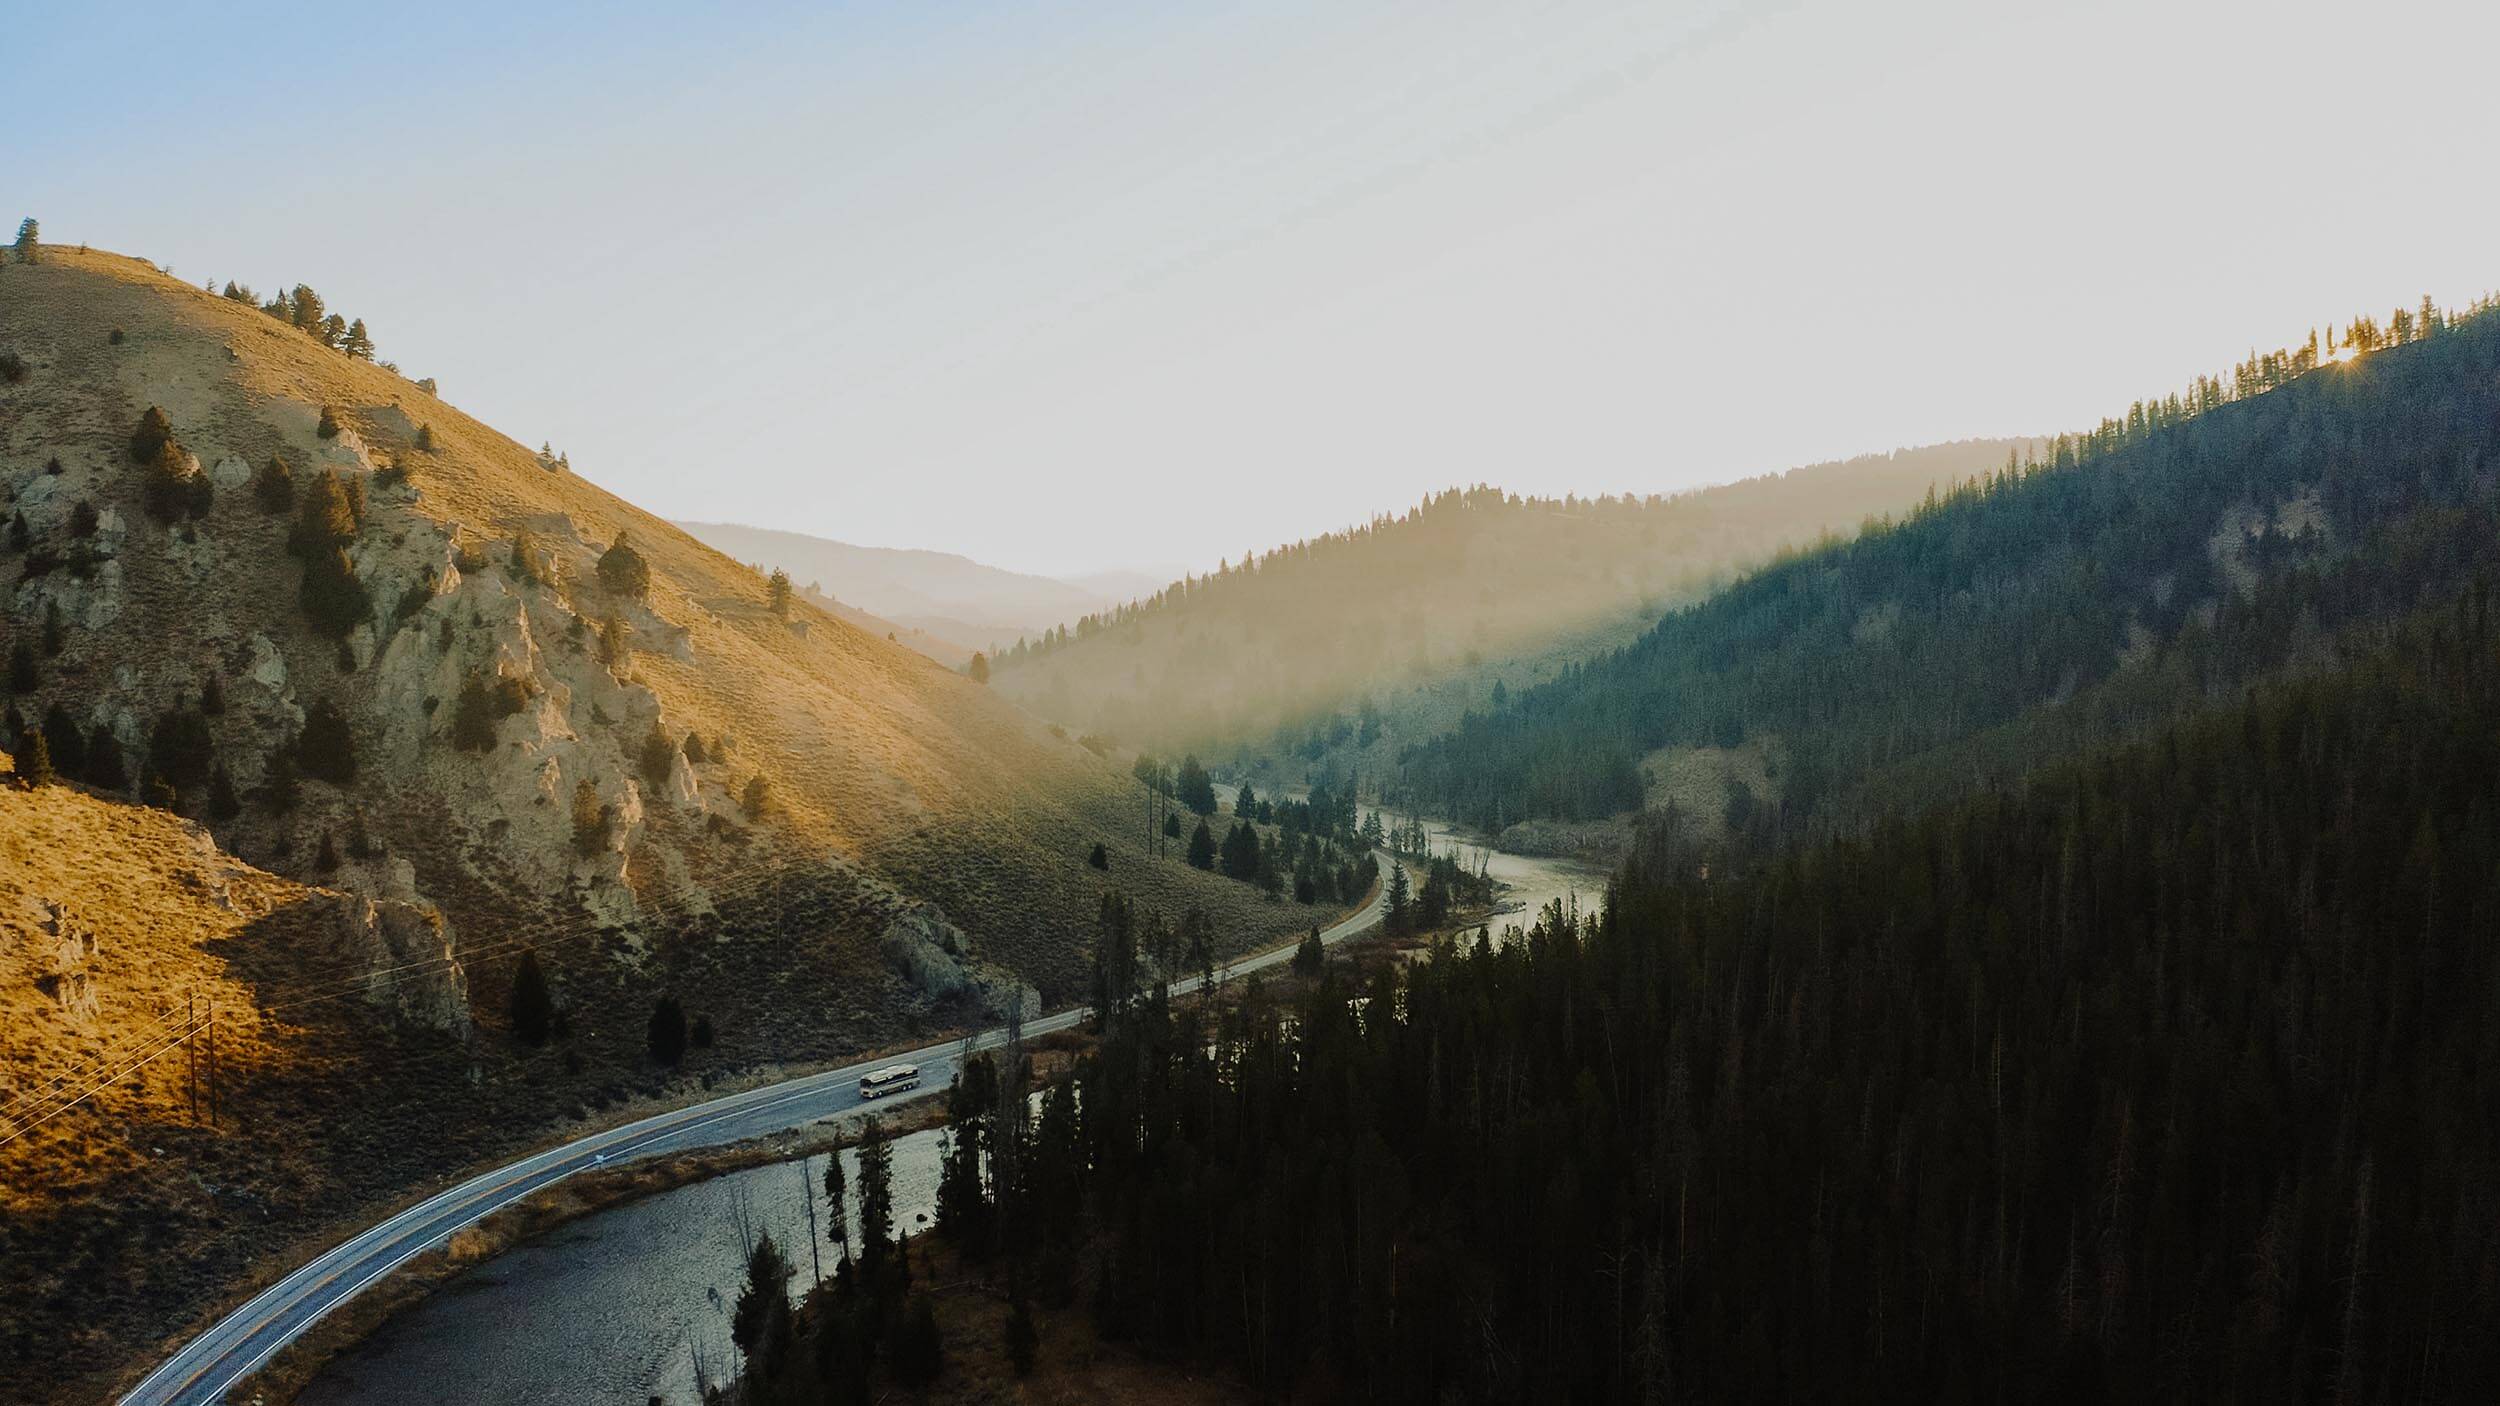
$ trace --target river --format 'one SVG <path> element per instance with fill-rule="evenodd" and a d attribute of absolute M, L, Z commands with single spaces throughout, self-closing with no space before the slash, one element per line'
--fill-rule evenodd
<path fill-rule="evenodd" d="M 771 1233 L 798 1267 L 802 1286 L 810 1273 L 803 1194 L 814 1189 L 823 1167 L 819 1157 L 804 1172 L 789 1162 L 727 1175 L 590 1215 L 466 1271 L 331 1362 L 297 1399 L 304 1406 L 430 1406 L 448 1400 L 484 1406 L 568 1406 L 585 1401 L 641 1406 L 654 1396 L 679 1406 L 695 1404 L 697 1353 L 716 1382 L 735 1366 L 727 1319 L 745 1271 L 740 1225 Z M 1452 853 L 1505 885 L 1495 936 L 1514 923 L 1524 928 L 1548 902 L 1560 899 L 1589 912 L 1603 896 L 1604 873 L 1571 861 L 1494 853 L 1437 822 L 1425 822 L 1433 852 Z M 892 1177 L 898 1223 L 919 1229 L 934 1212 L 940 1132 L 932 1130 L 896 1138 Z"/>
<path fill-rule="evenodd" d="M 814 1192 L 821 1212 L 822 1157 L 724 1175 L 590 1215 L 466 1271 L 328 1364 L 297 1399 L 304 1406 L 435 1406 L 447 1401 L 489 1406 L 569 1406 L 589 1402 L 641 1406 L 655 1396 L 677 1406 L 697 1403 L 696 1356 L 700 1353 L 715 1384 L 735 1369 L 728 1316 L 745 1273 L 741 1224 L 772 1235 L 799 1269 L 793 1296 L 807 1287 L 811 1273 L 804 1193 Z M 940 1132 L 934 1129 L 895 1138 L 892 1183 L 898 1224 L 922 1229 L 934 1214 Z M 819 1248 L 827 1274 L 832 1269 L 830 1242 Z M 856 1155 L 841 1153 L 856 1184 Z"/>

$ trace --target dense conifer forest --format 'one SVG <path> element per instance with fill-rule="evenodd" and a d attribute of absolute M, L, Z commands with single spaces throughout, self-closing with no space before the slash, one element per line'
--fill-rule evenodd
<path fill-rule="evenodd" d="M 1416 758 L 1408 782 L 1485 816 L 1520 799 L 1567 815 L 1637 802 L 1603 766 L 1664 743 L 1772 726 L 1787 738 L 1788 794 L 1728 835 L 1654 812 L 1594 920 L 1551 910 L 1515 941 L 1461 940 L 1357 981 L 1309 952 L 1293 994 L 1176 1005 L 1141 960 L 1125 906 L 1107 898 L 1095 983 L 1101 1044 L 1032 1111 L 1018 1059 L 978 1062 L 959 1089 L 939 1232 L 1029 1300 L 1081 1307 L 1108 1338 L 1281 1395 L 1412 1400 L 2103 1397 L 2220 1400 L 2494 1400 L 2500 1388 L 2500 886 L 2500 553 L 2500 318 L 2346 336 L 2364 360 L 2252 359 L 2243 393 L 2137 415 L 1854 542 L 1786 563 Z"/>
<path fill-rule="evenodd" d="M 1522 818 L 1584 819 L 1641 805 L 1640 760 L 1655 749 L 1766 742 L 1781 756 L 1778 802 L 1756 809 L 1754 824 L 1792 832 L 1867 821 L 1908 799 L 1938 799 L 2199 708 L 2287 670 L 2317 667 L 2494 560 L 2493 514 L 2500 487 L 2500 318 L 2485 310 L 2455 321 L 2429 310 L 2348 326 L 2339 345 L 2252 357 L 2227 383 L 2212 378 L 2118 418 L 1843 543 L 1795 555 L 1664 621 L 1633 644 L 1466 720 L 1454 733 L 1408 750 L 1393 786 L 1418 805 L 1493 831 Z"/>
<path fill-rule="evenodd" d="M 2500 1019 L 2500 843 L 2487 782 L 2500 772 L 2500 603 L 2488 578 L 2409 625 L 2368 658 L 2000 790 L 1709 875 L 1670 827 L 1654 827 L 1590 925 L 1550 911 L 1519 944 L 1463 943 L 1356 990 L 1331 977 L 1285 1005 L 1255 996 L 1218 1016 L 1106 984 L 1104 1043 L 1030 1118 L 984 1063 L 957 1093 L 957 1137 L 939 1229 L 977 1257 L 1001 1256 L 1018 1293 L 1086 1305 L 1105 1334 L 1278 1391 L 1388 1399 L 2011 1397 L 2042 1391 L 2135 1399 L 2490 1399 L 2500 1388 Z"/>

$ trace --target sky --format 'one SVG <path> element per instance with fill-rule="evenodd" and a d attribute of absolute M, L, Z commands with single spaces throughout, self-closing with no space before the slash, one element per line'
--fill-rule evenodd
<path fill-rule="evenodd" d="M 2500 5 L 2380 3 L 1494 3 L 675 5 L 445 4 L 426 6 L 28 6 L 0 27 L 0 83 L 18 117 L 0 147 L 0 189 L 42 220 L 45 237 L 146 256 L 188 278 L 310 285 L 371 327 L 383 356 L 515 439 L 567 450 L 577 472 L 658 513 L 951 551 L 1024 571 L 1200 568 L 1480 481 L 1541 495 L 1664 492 L 1902 444 L 2068 429 L 2356 313 L 2500 288 L 2500 186 L 2485 177 L 2500 121 L 2481 71 L 2500 44 Z"/>

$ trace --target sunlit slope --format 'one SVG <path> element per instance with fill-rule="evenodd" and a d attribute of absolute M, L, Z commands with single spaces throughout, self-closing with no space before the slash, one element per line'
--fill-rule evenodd
<path fill-rule="evenodd" d="M 1781 550 L 1856 531 L 1867 516 L 1902 511 L 1929 493 L 2002 466 L 2023 441 L 1974 440 L 1814 466 L 1670 497 L 1523 498 L 1486 487 L 1440 493 L 1411 511 L 1265 553 L 1195 579 L 1000 657 L 995 685 L 1048 716 L 1152 749 L 1194 749 L 1298 771 L 1327 762 L 1378 773 L 1400 746 L 1454 724 L 1466 706 L 1483 706 L 1497 679 L 1512 690 L 1583 654 L 1630 639 L 1670 607 L 1696 598 Z M 1367 701 L 1378 725 L 1363 724 Z"/>
<path fill-rule="evenodd" d="M 1662 622 L 1634 642 L 1400 757 L 1399 780 L 1417 800 L 1494 829 L 1538 820 L 1588 821 L 1662 803 L 1664 783 L 1702 754 L 1748 756 L 1755 775 L 1744 791 L 1683 788 L 1685 816 L 1726 806 L 1748 828 L 1795 832 L 1856 825 L 1915 801 L 1948 799 L 2291 674 L 2344 661 L 2424 601 L 2444 602 L 2500 560 L 2500 319 L 2486 306 L 2454 320 L 2434 309 L 2352 324 L 2338 340 L 2272 353 L 2054 444 L 2038 461 L 1951 494 L 1881 531 L 1776 565 Z"/>
<path fill-rule="evenodd" d="M 7 615 L 13 639 L 60 615 L 62 642 L 22 712 L 65 705 L 83 727 L 115 730 L 141 795 L 156 720 L 196 706 L 213 673 L 228 705 L 205 724 L 244 812 L 212 824 L 244 855 L 295 869 L 358 814 L 460 926 L 526 911 L 630 925 L 674 908 L 725 906 L 752 890 L 770 854 L 860 866 L 855 922 L 872 926 L 936 874 L 958 895 L 968 868 L 1016 900 L 1011 911 L 946 911 L 988 951 L 1059 991 L 1072 982 L 1101 882 L 1082 862 L 1097 838 L 1121 851 L 1138 828 L 1125 773 L 924 656 L 805 605 L 777 618 L 755 572 L 509 439 L 393 371 L 335 353 L 247 304 L 221 299 L 120 256 L 47 249 L 41 264 L 6 268 L 0 295 L 0 344 L 27 363 L 23 381 L 0 389 L 0 470 L 35 557 L 74 565 L 21 573 Z M 346 554 L 368 602 L 351 630 L 319 629 L 298 599 L 304 568 L 287 550 L 294 512 L 262 510 L 251 479 L 273 456 L 291 464 L 299 505 L 324 470 L 361 492 L 365 512 Z M 253 803 L 277 757 L 326 704 L 338 708 L 354 737 L 358 769 L 352 782 L 307 781 L 292 812 Z M 203 516 L 152 519 L 128 439 L 153 405 L 214 490 Z M 1247 939 L 1290 925 L 1228 884 L 1160 869 L 1135 885 L 1218 911 Z M 487 745 L 463 747 L 456 732 L 463 688 L 505 686 Z M 621 537 L 649 564 L 647 596 L 608 589 L 595 563 Z M 577 847 L 573 805 L 586 783 L 610 819 L 597 843 Z M 79 537 L 78 503 L 102 509 L 102 528 Z M 185 812 L 205 815 L 204 782 L 179 798 Z M 651 756 L 652 733 L 696 746 Z M 325 406 L 342 434 L 320 434 Z"/>

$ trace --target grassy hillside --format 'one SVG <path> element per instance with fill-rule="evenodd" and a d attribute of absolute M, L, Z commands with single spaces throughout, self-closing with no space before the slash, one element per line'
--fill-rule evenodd
<path fill-rule="evenodd" d="M 1507 692 L 1550 678 L 1565 662 L 1630 639 L 1672 605 L 1697 598 L 1782 548 L 1854 531 L 1867 516 L 1904 509 L 1929 491 L 1999 468 L 2024 441 L 1979 440 L 1824 464 L 1671 497 L 1533 500 L 1482 487 L 1439 494 L 1410 512 L 1282 548 L 1013 648 L 999 657 L 993 685 L 1047 716 L 1154 751 L 1195 750 L 1294 778 L 1328 764 L 1377 774 L 1402 746 L 1454 726 L 1467 707 L 1483 707 L 1497 682 Z"/>
<path fill-rule="evenodd" d="M 2500 483 L 2500 319 L 2488 310 L 2455 322 L 2413 318 L 2413 339 L 2327 362 L 2315 345 L 2243 366 L 2228 389 L 2215 380 L 2054 446 L 2048 456 L 1924 506 L 1905 520 L 1829 550 L 1784 561 L 1664 621 L 1630 645 L 1467 720 L 1456 732 L 1405 754 L 1396 782 L 1416 801 L 1495 829 L 1528 819 L 1583 820 L 1659 803 L 1658 777 L 1698 751 L 1744 748 L 1775 761 L 1768 788 L 1704 799 L 1773 832 L 1851 825 L 1911 799 L 1941 798 L 2198 708 L 2285 670 L 2316 668 L 2346 657 L 2428 593 L 2446 593 L 2494 558 Z"/>
<path fill-rule="evenodd" d="M 322 978 L 374 989 L 321 1050 L 327 1082 L 289 1083 L 281 1062 L 237 1064 L 235 1096 L 283 1103 L 285 1141 L 201 1134 L 217 1186 L 296 1178 L 247 1210 L 212 1200 L 136 1219 L 229 1230 L 220 1255 L 168 1280 L 146 1267 L 154 1248 L 109 1211 L 162 1205 L 147 1172 L 123 1176 L 113 1148 L 166 1145 L 151 1120 L 112 1099 L 58 1120 L 50 1153 L 12 1185 L 84 1218 L 69 1264 L 95 1283 L 150 1286 L 91 1314 L 126 1360 L 154 1346 L 131 1326 L 181 1327 L 225 1290 L 271 1269 L 282 1239 L 348 1225 L 416 1178 L 442 1174 L 626 1099 L 674 1099 L 754 1065 L 850 1053 L 978 1017 L 1028 984 L 1050 1003 L 1082 995 L 1101 890 L 1115 883 L 1155 912 L 1205 911 L 1223 949 L 1298 932 L 1313 911 L 1155 854 L 1142 787 L 1119 765 L 948 668 L 798 600 L 777 614 L 755 572 L 495 432 L 387 367 L 341 354 L 249 304 L 207 294 L 123 256 L 51 248 L 0 273 L 0 748 L 35 738 L 86 788 L 0 818 L 3 852 L 75 870 L 118 844 L 115 814 L 208 855 L 181 871 L 234 872 L 237 912 L 283 911 L 318 886 L 400 913 L 369 940 L 305 957 L 278 928 L 174 922 L 144 984 L 98 983 L 93 1008 L 38 1001 L 12 1029 L 0 1098 L 30 1098 L 72 1058 L 141 1049 L 176 988 L 224 982 L 221 1009 L 264 1018 Z M 179 876 L 149 867 L 71 901 L 112 952 L 138 953 L 126 932 L 180 914 Z M 717 1042 L 672 1073 L 644 1056 L 643 1022 L 661 992 L 712 1018 Z M 524 952 L 535 950 L 552 985 L 559 1030 L 543 1048 L 516 1042 L 507 1005 Z M 21 1276 L 69 1221 L 13 1221 L 0 1269 Z M 0 1379 L 52 1383 L 32 1371 L 47 1317 L 10 1342 Z M 0 884 L 0 900 L 68 885 L 49 870 Z M 385 1124 L 397 1134 L 390 1155 L 343 1161 Z M 66 830 L 43 816 L 66 805 L 83 818 Z M 336 1154 L 317 1177 L 286 1169 Z M 144 434 L 155 407 L 171 442 Z"/>

